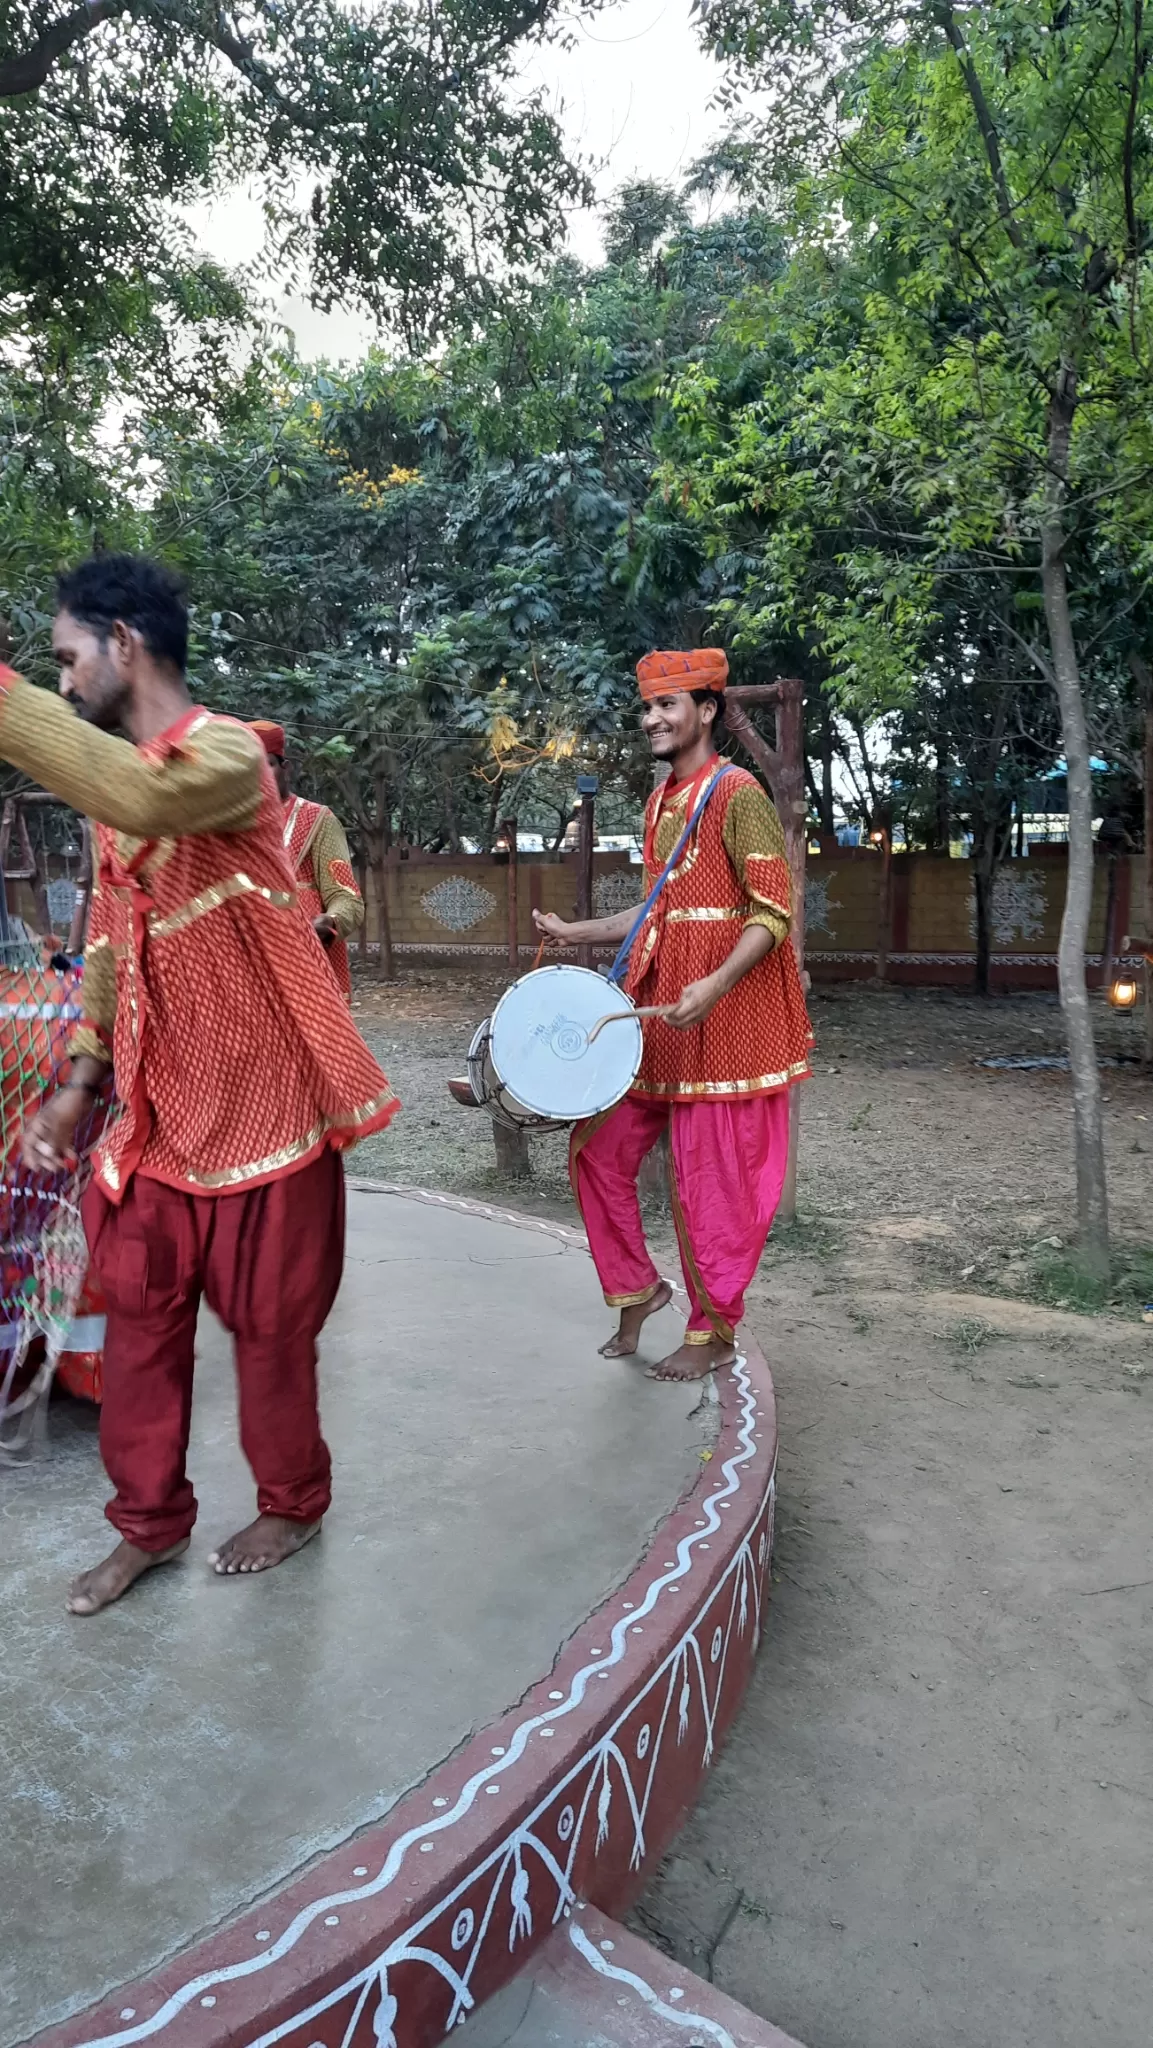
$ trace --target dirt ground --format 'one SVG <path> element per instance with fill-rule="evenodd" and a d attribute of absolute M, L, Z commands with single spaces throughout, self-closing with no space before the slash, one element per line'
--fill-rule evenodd
<path fill-rule="evenodd" d="M 1067 1076 L 1060 1072 L 987 1070 L 976 1059 L 1061 1051 L 1056 1001 L 840 989 L 814 991 L 815 1077 L 804 1094 L 798 1227 L 772 1239 L 749 1308 L 777 1381 L 781 1429 L 780 1516 L 773 1610 L 750 1697 L 694 1817 L 633 1916 L 648 1937 L 813 2048 L 1147 2048 L 1153 2004 L 1153 1328 L 1141 1324 L 1136 1280 L 1110 1315 L 1058 1308 L 1072 1199 Z M 496 1177 L 488 1121 L 453 1106 L 444 1085 L 503 981 L 431 970 L 358 991 L 358 1018 L 407 1105 L 391 1132 L 355 1155 L 362 1172 L 491 1195 L 571 1216 L 559 1141 L 536 1147 L 533 1178 L 514 1191 Z M 1112 1220 L 1122 1243 L 1148 1241 L 1153 1088 L 1136 1066 L 1104 1069 Z M 1102 1050 L 1123 1059 L 1138 1043 L 1135 1019 L 1103 1017 Z M 666 1216 L 653 1204 L 653 1244 L 672 1251 Z"/>

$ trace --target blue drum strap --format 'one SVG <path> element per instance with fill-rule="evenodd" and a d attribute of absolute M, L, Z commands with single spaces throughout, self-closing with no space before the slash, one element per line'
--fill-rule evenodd
<path fill-rule="evenodd" d="M 724 763 L 701 796 L 679 839 L 648 897 L 638 913 L 616 956 L 607 978 L 610 983 L 620 984 L 627 972 L 630 954 L 636 938 L 680 860 L 712 795 L 724 777 L 733 770 L 734 763 Z"/>

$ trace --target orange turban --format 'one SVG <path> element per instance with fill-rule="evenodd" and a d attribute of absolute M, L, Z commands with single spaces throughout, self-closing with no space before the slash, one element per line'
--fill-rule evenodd
<path fill-rule="evenodd" d="M 252 722 L 250 728 L 260 741 L 269 756 L 283 759 L 285 752 L 285 735 L 283 726 L 274 722 L 261 720 Z"/>
<path fill-rule="evenodd" d="M 699 648 L 688 651 L 655 651 L 643 658 L 636 668 L 641 696 L 646 701 L 669 693 L 706 689 L 720 693 L 724 690 L 729 671 L 727 657 L 720 648 Z"/>

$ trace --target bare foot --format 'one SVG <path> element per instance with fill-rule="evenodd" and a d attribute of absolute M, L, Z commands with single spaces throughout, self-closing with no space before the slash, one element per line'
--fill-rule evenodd
<path fill-rule="evenodd" d="M 734 1343 L 714 1335 L 707 1344 L 682 1344 L 678 1349 L 656 1365 L 647 1369 L 647 1378 L 661 1381 L 688 1382 L 707 1377 L 710 1373 L 731 1365 L 735 1361 L 736 1351 Z"/>
<path fill-rule="evenodd" d="M 629 1305 L 621 1309 L 618 1330 L 599 1349 L 599 1355 L 610 1359 L 634 1355 L 637 1349 L 641 1329 L 646 1318 L 655 1313 L 668 1304 L 672 1297 L 672 1287 L 667 1281 L 660 1281 L 652 1296 L 642 1303 Z"/>
<path fill-rule="evenodd" d="M 143 1550 L 124 1539 L 98 1566 L 79 1575 L 72 1583 L 66 1605 L 69 1612 L 82 1616 L 92 1615 L 119 1599 L 137 1579 L 150 1570 L 178 1558 L 189 1548 L 189 1539 L 185 1538 L 161 1552 Z"/>
<path fill-rule="evenodd" d="M 305 1523 L 274 1515 L 260 1515 L 256 1520 L 231 1538 L 217 1551 L 211 1553 L 208 1561 L 218 1575 L 249 1574 L 273 1568 L 301 1549 L 321 1531 L 321 1520 Z"/>

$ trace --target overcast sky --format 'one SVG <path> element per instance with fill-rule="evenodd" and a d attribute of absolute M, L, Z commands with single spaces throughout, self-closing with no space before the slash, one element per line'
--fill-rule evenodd
<path fill-rule="evenodd" d="M 589 23 L 577 23 L 575 49 L 531 52 L 522 69 L 527 83 L 545 90 L 572 149 L 592 165 L 599 197 L 606 198 L 619 186 L 638 175 L 672 181 L 710 145 L 724 123 L 710 103 L 718 81 L 717 68 L 701 50 L 690 22 L 689 0 L 617 0 Z M 294 332 L 302 354 L 347 357 L 361 352 L 374 335 L 370 324 L 349 313 L 319 314 L 298 299 L 281 299 L 277 310 Z M 195 214 L 196 232 L 213 254 L 232 264 L 253 259 L 260 245 L 261 223 L 258 206 L 239 195 Z M 591 262 L 601 253 L 598 214 L 575 212 L 570 223 L 570 243 L 578 257 Z"/>

